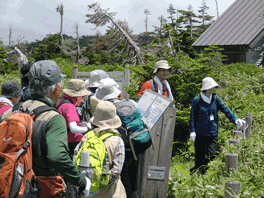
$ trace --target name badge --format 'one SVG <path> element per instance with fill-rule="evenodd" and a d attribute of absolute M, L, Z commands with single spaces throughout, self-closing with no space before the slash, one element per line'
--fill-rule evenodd
<path fill-rule="evenodd" d="M 214 119 L 214 117 L 211 113 L 210 117 L 210 121 L 213 121 Z"/>

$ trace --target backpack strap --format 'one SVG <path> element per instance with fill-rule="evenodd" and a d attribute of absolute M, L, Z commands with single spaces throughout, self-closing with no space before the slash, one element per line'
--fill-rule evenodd
<path fill-rule="evenodd" d="M 82 102 L 83 102 L 83 106 L 84 104 L 86 108 L 90 110 L 90 97 L 94 95 L 94 93 L 87 95 L 84 96 Z"/>
<path fill-rule="evenodd" d="M 152 91 L 157 92 L 158 90 L 156 84 L 153 79 L 150 79 L 151 85 L 152 85 L 151 88 Z"/>
<path fill-rule="evenodd" d="M 15 104 L 12 109 L 12 112 L 17 113 L 18 113 L 21 108 L 23 104 L 23 102 L 19 102 Z"/>
<path fill-rule="evenodd" d="M 198 97 L 198 101 L 197 105 L 195 109 L 195 114 L 197 114 L 200 107 L 201 101 L 201 94 L 199 94 Z M 213 99 L 215 102 L 218 107 L 217 97 L 216 99 L 216 94 L 214 94 L 216 93 L 212 94 Z"/>
<path fill-rule="evenodd" d="M 54 111 L 60 114 L 60 112 L 58 110 L 54 108 L 49 106 L 43 105 L 44 106 L 40 106 L 36 108 L 30 113 L 29 114 L 33 119 L 35 121 L 37 117 L 38 116 L 43 113 L 49 111 Z"/>
<path fill-rule="evenodd" d="M 58 109 L 61 105 L 65 103 L 69 103 L 74 104 L 71 100 L 64 98 L 56 105 L 56 109 Z"/>

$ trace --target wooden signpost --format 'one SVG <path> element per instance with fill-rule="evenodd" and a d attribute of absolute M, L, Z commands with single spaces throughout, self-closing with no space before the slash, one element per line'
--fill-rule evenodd
<path fill-rule="evenodd" d="M 148 90 L 142 95 L 142 100 L 140 99 L 138 103 L 139 105 L 139 109 L 143 101 L 145 94 L 149 94 L 151 102 L 145 104 L 150 106 L 144 110 L 143 117 L 151 128 L 150 133 L 153 143 L 153 145 L 143 154 L 139 158 L 140 162 L 138 175 L 137 188 L 136 195 L 133 197 L 148 198 L 157 198 L 166 197 L 167 193 L 167 189 L 169 177 L 170 163 L 171 159 L 174 131 L 176 116 L 176 109 L 171 107 L 173 103 L 170 99 L 154 92 Z M 150 95 L 158 97 L 154 99 Z M 157 101 L 161 103 L 157 107 Z M 152 123 L 154 119 L 156 122 Z M 168 106 L 165 108 L 166 104 Z"/>

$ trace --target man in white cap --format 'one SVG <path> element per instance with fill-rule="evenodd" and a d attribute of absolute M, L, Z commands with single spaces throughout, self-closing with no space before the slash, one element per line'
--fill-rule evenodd
<path fill-rule="evenodd" d="M 218 85 L 212 77 L 207 77 L 203 79 L 202 84 L 201 93 L 192 100 L 191 112 L 190 113 L 189 123 L 191 134 L 190 132 L 190 137 L 195 143 L 195 166 L 190 169 L 191 173 L 201 168 L 201 173 L 203 174 L 207 171 L 206 167 L 210 160 L 214 159 L 216 153 L 218 142 L 218 111 L 221 110 L 225 114 L 228 119 L 236 125 L 238 129 L 245 123 L 245 121 L 237 118 L 234 114 L 214 92 Z"/>
<path fill-rule="evenodd" d="M 171 88 L 167 80 L 171 71 L 171 68 L 166 60 L 159 60 L 155 65 L 154 74 L 153 78 L 145 82 L 142 86 L 136 97 L 136 101 L 143 95 L 144 91 L 148 89 L 161 94 L 173 100 L 174 100 L 171 90 Z"/>

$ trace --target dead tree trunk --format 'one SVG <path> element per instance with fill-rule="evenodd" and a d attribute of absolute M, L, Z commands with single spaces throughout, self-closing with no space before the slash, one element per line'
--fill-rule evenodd
<path fill-rule="evenodd" d="M 128 60 L 132 62 L 133 65 L 138 64 L 145 64 L 142 57 L 141 51 L 140 49 L 127 33 L 124 30 L 112 17 L 115 13 L 107 13 L 108 8 L 107 10 L 104 10 L 99 7 L 101 6 L 96 5 L 98 4 L 97 3 L 90 5 L 89 4 L 89 9 L 94 9 L 95 13 L 96 14 L 87 14 L 86 17 L 90 18 L 85 22 L 87 23 L 89 22 L 95 24 L 96 26 L 95 30 L 98 26 L 102 26 L 106 24 L 110 20 L 115 27 L 122 33 L 121 37 L 124 37 L 127 43 L 128 47 L 127 46 L 128 54 L 129 59 L 128 57 L 126 60 L 124 60 L 123 64 L 125 64 L 129 61 Z M 134 53 L 130 53 L 132 49 Z M 132 56 L 131 58 L 129 57 Z"/>
<path fill-rule="evenodd" d="M 60 29 L 60 34 L 63 42 L 63 21 L 64 7 L 62 3 L 59 3 L 61 4 L 56 7 L 56 12 L 60 13 L 61 20 Z"/>

